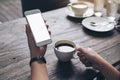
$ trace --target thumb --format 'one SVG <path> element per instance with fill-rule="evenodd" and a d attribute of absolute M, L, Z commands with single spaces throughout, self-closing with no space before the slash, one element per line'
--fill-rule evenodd
<path fill-rule="evenodd" d="M 89 52 L 90 48 L 78 47 L 76 50 L 84 54 L 85 55 L 87 55 Z"/>
<path fill-rule="evenodd" d="M 78 47 L 76 50 L 83 53 L 86 52 L 86 48 L 82 47 Z"/>

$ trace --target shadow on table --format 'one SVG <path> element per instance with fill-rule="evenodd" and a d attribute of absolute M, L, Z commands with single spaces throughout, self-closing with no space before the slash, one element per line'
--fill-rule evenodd
<path fill-rule="evenodd" d="M 63 80 L 71 78 L 72 76 L 75 72 L 74 71 L 74 67 L 71 61 L 67 62 L 62 62 L 58 61 L 56 68 L 57 73 L 58 71 L 57 77 L 61 80 Z"/>
<path fill-rule="evenodd" d="M 73 65 L 71 61 L 69 62 L 64 63 L 59 61 L 58 62 L 56 68 L 57 75 L 56 73 L 56 75 L 59 80 L 93 80 L 94 76 L 95 78 L 97 74 L 96 71 L 90 68 L 86 68 L 88 69 L 84 68 L 82 70 L 80 66 L 79 70 Z"/>
<path fill-rule="evenodd" d="M 109 37 L 113 35 L 114 34 L 114 30 L 113 30 L 106 32 L 96 32 L 88 29 L 84 27 L 83 26 L 83 31 L 87 34 L 92 36 L 104 38 L 102 37 Z"/>
<path fill-rule="evenodd" d="M 71 21 L 77 23 L 81 23 L 84 18 L 76 18 L 68 16 L 66 18 Z"/>

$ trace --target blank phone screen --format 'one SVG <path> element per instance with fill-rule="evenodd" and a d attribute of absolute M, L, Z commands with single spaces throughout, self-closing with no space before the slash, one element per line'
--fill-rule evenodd
<path fill-rule="evenodd" d="M 27 19 L 29 24 L 34 37 L 36 43 L 42 42 L 43 41 L 51 39 L 50 38 L 50 36 L 45 24 L 43 19 L 41 13 L 37 13 L 35 14 L 31 14 L 26 16 Z"/>

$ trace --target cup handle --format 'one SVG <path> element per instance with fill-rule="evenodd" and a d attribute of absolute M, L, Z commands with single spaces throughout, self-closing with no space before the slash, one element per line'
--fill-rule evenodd
<path fill-rule="evenodd" d="M 71 4 L 68 4 L 67 7 L 68 10 L 72 11 L 71 6 Z"/>
<path fill-rule="evenodd" d="M 72 59 L 78 59 L 80 57 L 76 54 L 78 53 L 76 51 L 73 55 Z"/>

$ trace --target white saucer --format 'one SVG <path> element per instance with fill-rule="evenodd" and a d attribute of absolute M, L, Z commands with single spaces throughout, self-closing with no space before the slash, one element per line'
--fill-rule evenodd
<path fill-rule="evenodd" d="M 93 8 L 88 8 L 86 12 L 81 16 L 76 16 L 72 10 L 68 10 L 67 8 L 66 12 L 68 16 L 78 18 L 84 18 L 92 16 L 94 13 Z"/>
<path fill-rule="evenodd" d="M 110 31 L 114 29 L 115 23 L 112 21 L 107 17 L 89 17 L 91 18 L 87 18 L 82 21 L 82 25 L 86 28 L 93 31 L 100 32 L 105 32 Z"/>
<path fill-rule="evenodd" d="M 84 18 L 92 16 L 94 13 L 94 8 L 93 10 L 94 6 L 93 3 L 86 1 L 81 1 L 79 2 L 83 2 L 87 4 L 88 6 L 88 8 L 86 12 L 81 16 L 76 16 L 73 11 L 68 9 L 67 7 L 66 11 L 66 14 L 71 17 L 78 18 Z"/>

